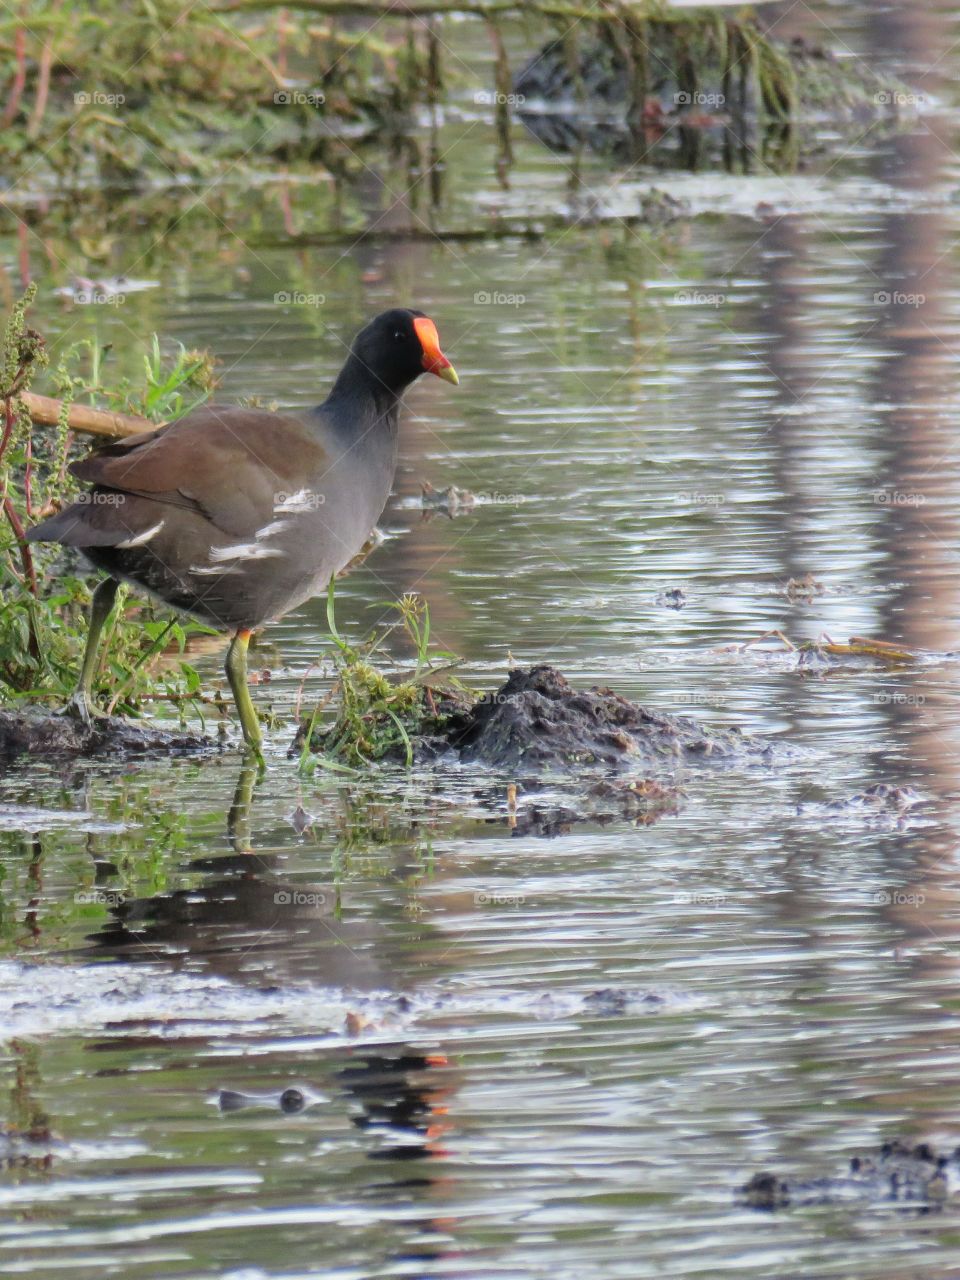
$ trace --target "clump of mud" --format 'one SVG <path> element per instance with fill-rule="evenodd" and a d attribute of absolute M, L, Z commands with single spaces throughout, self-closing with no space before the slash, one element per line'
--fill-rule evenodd
<path fill-rule="evenodd" d="M 500 689 L 473 702 L 458 695 L 444 694 L 420 734 L 410 734 L 416 763 L 428 765 L 455 760 L 507 770 L 518 776 L 558 772 L 650 772 L 679 765 L 770 766 L 796 757 L 796 749 L 778 741 L 766 741 L 732 729 L 709 728 L 691 718 L 655 712 L 626 699 L 605 687 L 577 691 L 551 666 L 543 665 L 513 671 Z M 0 712 L 0 758 L 34 753 L 54 757 L 199 753 L 216 749 L 216 743 L 201 735 L 172 732 L 115 718 L 97 718 L 88 726 L 69 716 L 28 710 Z M 636 811 L 664 807 L 665 797 L 649 789 L 624 797 Z M 324 733 L 316 733 L 312 749 L 324 752 Z M 292 749 L 299 750 L 305 732 L 302 728 Z"/>
<path fill-rule="evenodd" d="M 26 710 L 0 712 L 0 758 L 11 758 L 25 753 L 53 757 L 94 756 L 131 756 L 153 754 L 185 754 L 211 750 L 216 745 L 204 736 L 171 732 L 117 718 L 96 718 L 88 725 L 68 715 Z"/>
<path fill-rule="evenodd" d="M 559 672 L 546 664 L 527 669 L 514 670 L 500 689 L 469 706 L 446 705 L 442 731 L 425 736 L 415 743 L 415 756 L 424 764 L 454 755 L 463 763 L 477 763 L 522 774 L 558 770 L 649 771 L 663 766 L 716 764 L 732 766 L 773 764 L 791 752 L 787 746 L 748 736 L 735 729 L 707 728 L 693 719 L 655 712 L 626 699 L 605 687 L 576 691 Z"/>

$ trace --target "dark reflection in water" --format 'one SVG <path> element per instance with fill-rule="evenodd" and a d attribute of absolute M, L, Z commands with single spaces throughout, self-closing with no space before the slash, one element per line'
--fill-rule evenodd
<path fill-rule="evenodd" d="M 371 1160 L 396 1164 L 393 1178 L 371 1182 L 365 1192 L 372 1199 L 390 1203 L 406 1201 L 420 1205 L 435 1196 L 444 1173 L 422 1163 L 443 1160 L 449 1153 L 443 1145 L 444 1134 L 450 1129 L 449 1112 L 457 1082 L 443 1053 L 424 1054 L 403 1046 L 390 1053 L 358 1054 L 356 1062 L 338 1071 L 337 1078 L 347 1094 L 358 1102 L 360 1111 L 351 1118 L 358 1130 L 377 1139 L 379 1145 L 367 1153 Z M 434 1266 L 441 1263 L 447 1275 L 460 1250 L 453 1247 L 458 1222 L 452 1217 L 426 1216 L 416 1222 L 422 1237 L 415 1251 L 405 1250 L 394 1255 L 397 1264 L 431 1263 L 427 1274 L 436 1274 Z M 417 1173 L 408 1171 L 412 1161 L 417 1163 Z"/>
<path fill-rule="evenodd" d="M 123 899 L 111 905 L 111 918 L 90 940 L 90 953 L 130 961 L 162 962 L 175 971 L 206 972 L 237 981 L 282 988 L 301 983 L 350 991 L 394 990 L 398 975 L 415 968 L 412 954 L 420 942 L 425 928 L 407 921 L 398 902 L 376 917 L 358 918 L 342 883 L 294 881 L 282 877 L 286 852 L 258 853 L 252 846 L 256 798 L 254 765 L 242 764 L 228 816 L 228 838 L 234 853 L 192 859 L 181 869 L 189 877 L 200 876 L 199 884 L 143 899 Z M 397 848 L 396 878 L 400 885 L 408 870 L 404 846 Z"/>
<path fill-rule="evenodd" d="M 443 1053 L 423 1054 L 405 1046 L 389 1054 L 356 1052 L 354 1063 L 341 1069 L 336 1077 L 347 1092 L 360 1103 L 361 1112 L 353 1116 L 353 1123 L 360 1130 L 379 1137 L 382 1144 L 368 1153 L 372 1159 L 404 1161 L 443 1157 L 448 1154 L 442 1144 L 443 1135 L 450 1126 L 446 1118 L 454 1086 L 454 1075 L 446 1070 L 439 1079 L 434 1078 L 438 1068 L 449 1068 L 449 1061 Z"/>
<path fill-rule="evenodd" d="M 146 899 L 127 901 L 112 908 L 115 918 L 94 936 L 93 953 L 131 960 L 162 960 L 176 968 L 201 969 L 237 980 L 282 984 L 310 981 L 317 985 L 360 990 L 385 989 L 394 970 L 388 955 L 379 954 L 387 948 L 387 931 L 384 922 L 342 919 L 345 903 L 336 885 L 288 882 L 276 873 L 282 858 L 248 854 L 199 859 L 186 864 L 185 872 L 200 872 L 204 878 L 198 886 Z"/>
<path fill-rule="evenodd" d="M 426 1054 L 401 1046 L 389 1053 L 358 1054 L 355 1062 L 336 1073 L 345 1093 L 360 1105 L 351 1120 L 358 1130 L 377 1139 L 378 1145 L 367 1153 L 382 1171 L 385 1165 L 396 1165 L 390 1178 L 370 1182 L 364 1195 L 384 1203 L 428 1204 L 446 1180 L 443 1170 L 424 1163 L 440 1161 L 450 1154 L 443 1145 L 444 1134 L 450 1129 L 449 1112 L 457 1081 L 443 1053 Z M 458 1220 L 454 1217 L 426 1215 L 415 1223 L 421 1237 L 415 1250 L 402 1250 L 393 1255 L 399 1265 L 429 1264 L 427 1274 L 436 1274 L 435 1268 L 441 1265 L 447 1274 L 457 1274 L 451 1268 L 460 1251 L 454 1245 Z M 416 1173 L 410 1170 L 411 1161 L 416 1163 Z M 448 1195 L 451 1188 L 445 1185 L 443 1195 Z"/>
<path fill-rule="evenodd" d="M 324 1062 L 313 1056 L 300 1065 L 301 1071 L 320 1071 L 336 1085 L 335 1106 L 345 1101 L 350 1108 L 350 1124 L 370 1141 L 365 1150 L 366 1159 L 376 1162 L 376 1171 L 359 1192 L 364 1201 L 391 1206 L 426 1206 L 445 1176 L 427 1163 L 445 1159 L 449 1154 L 443 1140 L 450 1127 L 449 1112 L 458 1084 L 458 1074 L 442 1051 L 427 1052 L 403 1044 L 378 1046 L 376 1050 L 336 1051 Z M 273 1094 L 247 1093 L 231 1089 L 220 1090 L 219 1109 L 232 1116 L 239 1112 L 269 1108 L 288 1116 L 299 1116 L 313 1103 L 318 1127 L 329 1124 L 329 1115 L 302 1086 L 290 1086 Z M 457 1223 L 453 1218 L 426 1215 L 408 1220 L 421 1237 L 416 1251 L 401 1251 L 390 1255 L 396 1263 L 448 1261 L 456 1256 L 449 1243 Z"/>

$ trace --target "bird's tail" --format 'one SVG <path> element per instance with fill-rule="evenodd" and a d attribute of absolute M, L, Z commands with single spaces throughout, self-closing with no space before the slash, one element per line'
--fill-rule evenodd
<path fill-rule="evenodd" d="M 81 548 L 89 547 L 130 545 L 156 527 L 158 517 L 156 504 L 146 499 L 113 491 L 93 489 L 56 514 L 46 518 L 27 531 L 26 537 L 29 542 L 55 542 L 65 546 Z"/>

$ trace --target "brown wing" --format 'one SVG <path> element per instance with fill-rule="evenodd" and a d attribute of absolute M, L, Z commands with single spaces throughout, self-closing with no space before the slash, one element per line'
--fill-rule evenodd
<path fill-rule="evenodd" d="M 297 476 L 324 474 L 329 461 L 321 443 L 302 421 L 263 410 L 206 405 L 169 426 L 113 443 L 73 465 L 74 476 L 99 487 L 199 512 L 220 530 L 233 535 L 248 535 L 272 520 L 277 494 L 299 489 Z"/>

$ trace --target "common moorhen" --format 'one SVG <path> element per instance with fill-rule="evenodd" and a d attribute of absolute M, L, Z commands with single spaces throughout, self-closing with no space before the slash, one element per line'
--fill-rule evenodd
<path fill-rule="evenodd" d="M 377 316 L 359 332 L 326 400 L 316 408 L 296 415 L 212 404 L 201 407 L 172 424 L 109 444 L 71 466 L 72 474 L 94 486 L 81 499 L 29 530 L 28 539 L 81 548 L 90 561 L 110 575 L 94 592 L 80 680 L 69 709 L 89 722 L 98 639 L 113 607 L 120 579 L 129 581 L 169 605 L 233 635 L 225 666 L 247 745 L 259 754 L 262 736 L 247 684 L 246 659 L 251 631 L 317 594 L 361 549 L 382 512 L 391 489 L 396 465 L 399 410 L 403 390 L 426 370 L 457 385 L 459 376 L 441 351 L 435 324 L 418 310 L 392 309 Z"/>

